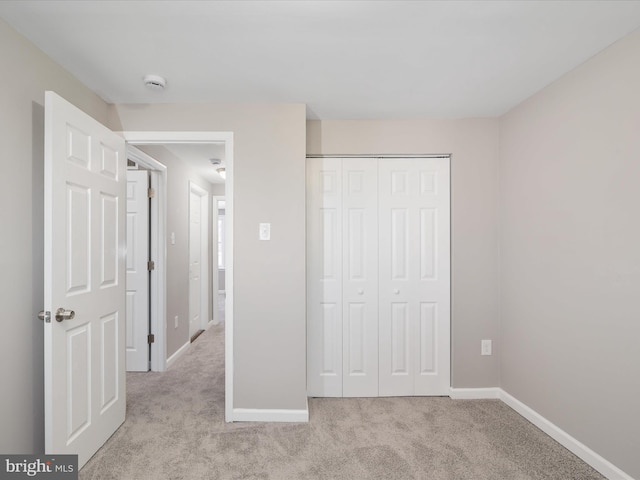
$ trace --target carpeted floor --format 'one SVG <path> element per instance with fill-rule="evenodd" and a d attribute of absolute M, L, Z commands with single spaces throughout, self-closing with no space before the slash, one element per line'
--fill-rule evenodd
<path fill-rule="evenodd" d="M 310 423 L 304 424 L 224 423 L 224 326 L 216 326 L 201 335 L 172 369 L 164 373 L 129 373 L 127 379 L 128 409 L 126 422 L 80 472 L 79 479 L 161 480 L 166 479 L 328 479 L 397 479 L 462 480 L 533 479 L 584 480 L 605 478 L 498 400 L 454 400 L 444 397 L 353 399 L 309 399 Z"/>

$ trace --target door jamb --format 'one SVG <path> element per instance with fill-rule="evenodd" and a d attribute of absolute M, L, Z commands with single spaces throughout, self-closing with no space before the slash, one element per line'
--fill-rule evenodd
<path fill-rule="evenodd" d="M 226 299 L 225 326 L 225 422 L 233 422 L 233 370 L 233 324 L 234 288 L 233 262 L 234 200 L 233 190 L 234 182 L 234 137 L 233 132 L 191 132 L 183 131 L 179 132 L 163 131 L 125 131 L 120 132 L 128 144 L 135 145 L 142 145 L 176 143 L 188 144 L 199 143 L 223 143 L 225 147 L 226 178 L 225 185 L 226 209 L 225 255 L 227 292 Z M 158 317 L 162 327 L 166 329 L 166 314 Z M 166 255 L 166 241 L 165 248 L 161 253 L 164 258 Z M 166 292 L 166 283 L 163 282 L 163 293 Z M 164 179 L 166 183 L 166 169 Z M 166 349 L 166 336 L 164 340 Z M 166 236 L 166 229 L 163 234 Z"/>

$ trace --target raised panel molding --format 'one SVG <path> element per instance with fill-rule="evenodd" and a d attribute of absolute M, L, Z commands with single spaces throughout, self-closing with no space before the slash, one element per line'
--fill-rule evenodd
<path fill-rule="evenodd" d="M 84 293 L 91 290 L 91 232 L 90 228 L 91 202 L 91 189 L 87 187 L 70 183 L 67 183 L 67 234 L 69 239 L 66 259 L 67 267 L 67 293 L 70 295 Z"/>

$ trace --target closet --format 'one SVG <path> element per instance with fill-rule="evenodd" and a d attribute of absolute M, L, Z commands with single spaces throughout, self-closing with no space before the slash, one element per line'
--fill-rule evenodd
<path fill-rule="evenodd" d="M 307 379 L 308 395 L 314 397 L 357 397 L 435 395 L 449 395 L 450 382 L 450 157 L 320 157 L 307 159 Z"/>

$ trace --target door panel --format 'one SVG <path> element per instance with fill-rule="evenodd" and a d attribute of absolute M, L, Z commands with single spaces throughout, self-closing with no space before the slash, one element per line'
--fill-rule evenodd
<path fill-rule="evenodd" d="M 343 359 L 342 343 L 343 339 L 342 322 L 342 215 L 341 207 L 342 195 L 341 162 L 336 159 L 309 159 L 307 165 L 307 356 L 307 387 L 309 396 L 333 397 L 342 396 Z"/>
<path fill-rule="evenodd" d="M 380 283 L 380 319 L 380 395 L 448 395 L 450 385 L 449 330 L 449 286 L 450 282 L 449 261 L 449 167 L 447 158 L 424 159 L 379 159 Z"/>
<path fill-rule="evenodd" d="M 345 158 L 342 162 L 341 174 L 344 179 L 342 201 L 343 223 L 342 235 L 344 248 L 342 253 L 343 307 L 342 313 L 343 343 L 343 397 L 360 397 L 377 396 L 378 388 L 378 308 L 377 293 L 378 271 L 377 178 L 377 164 L 375 159 Z"/>
<path fill-rule="evenodd" d="M 125 165 L 124 140 L 52 92 L 45 93 L 45 308 L 55 317 L 45 324 L 45 451 L 51 454 L 78 454 L 80 468 L 114 432 L 125 419 L 125 251 Z M 73 310 L 76 316 L 58 322 L 55 318 L 57 308 Z"/>
<path fill-rule="evenodd" d="M 190 204 L 189 251 L 189 322 L 189 330 L 190 336 L 193 336 L 196 332 L 202 328 L 201 313 L 201 274 L 202 270 L 201 255 L 201 196 L 193 192 L 190 192 Z"/>
<path fill-rule="evenodd" d="M 126 275 L 126 365 L 127 371 L 149 371 L 149 346 L 148 342 L 149 326 L 149 273 L 148 269 L 149 251 L 149 201 L 148 197 L 149 173 L 144 170 L 127 170 L 127 218 L 126 230 L 127 242 Z"/>

